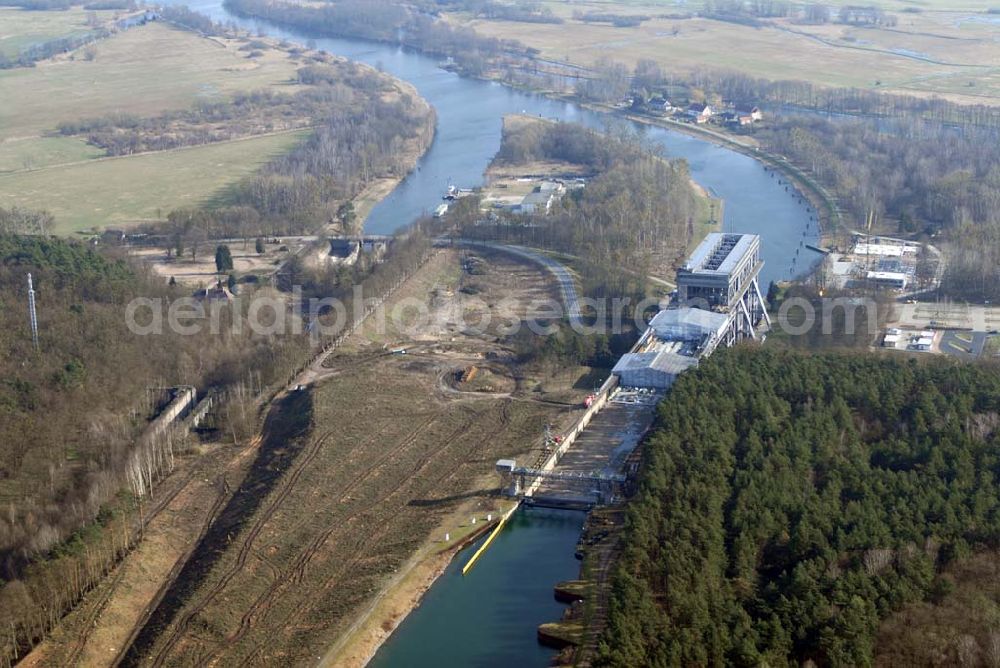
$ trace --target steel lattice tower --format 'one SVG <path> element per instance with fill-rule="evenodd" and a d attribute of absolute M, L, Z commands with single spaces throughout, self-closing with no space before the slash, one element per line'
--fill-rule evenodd
<path fill-rule="evenodd" d="M 37 352 L 39 348 L 38 329 L 35 296 L 35 292 L 33 288 L 32 277 L 30 273 L 27 274 L 28 290 L 29 314 L 33 346 Z"/>

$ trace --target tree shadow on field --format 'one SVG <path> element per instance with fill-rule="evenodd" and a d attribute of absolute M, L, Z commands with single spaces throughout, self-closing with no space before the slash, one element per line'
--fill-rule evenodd
<path fill-rule="evenodd" d="M 452 495 L 435 499 L 414 499 L 409 501 L 407 505 L 417 507 L 434 507 L 448 504 L 457 501 L 473 498 L 486 498 L 494 495 L 495 491 L 485 490 L 477 490 L 475 491 Z"/>
<path fill-rule="evenodd" d="M 313 398 L 311 390 L 305 389 L 290 393 L 274 403 L 265 421 L 261 446 L 246 477 L 206 532 L 130 646 L 120 665 L 135 666 L 144 662 L 162 632 L 168 629 L 175 618 L 203 584 L 205 578 L 230 547 L 239 546 L 239 534 L 287 471 L 292 467 L 297 456 L 308 443 L 311 432 L 313 409 Z"/>

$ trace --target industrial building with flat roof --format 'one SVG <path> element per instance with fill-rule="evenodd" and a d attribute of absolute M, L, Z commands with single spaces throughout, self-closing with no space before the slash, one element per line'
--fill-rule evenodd
<path fill-rule="evenodd" d="M 729 309 L 742 297 L 748 282 L 755 279 L 763 264 L 760 259 L 760 238 L 756 235 L 721 233 L 711 233 L 697 247 L 685 265 L 677 272 L 678 297 L 681 304 L 710 309 Z"/>
<path fill-rule="evenodd" d="M 888 257 L 902 257 L 906 255 L 916 255 L 919 251 L 920 245 L 913 242 L 874 236 L 859 236 L 855 240 L 855 244 L 852 250 L 853 254 L 861 256 Z"/>
<path fill-rule="evenodd" d="M 940 282 L 941 252 L 933 246 L 900 239 L 855 233 L 849 252 L 833 252 L 826 260 L 826 270 L 823 274 L 828 281 L 827 286 L 834 289 L 861 289 L 868 290 L 874 288 L 902 291 L 929 289 Z M 917 268 L 923 262 L 924 272 L 918 272 Z"/>
<path fill-rule="evenodd" d="M 688 307 L 726 314 L 730 319 L 722 344 L 729 346 L 745 338 L 756 339 L 758 327 L 770 325 L 757 279 L 763 266 L 760 254 L 760 238 L 757 234 L 711 233 L 699 244 L 686 263 L 677 273 L 677 304 L 681 307 Z"/>
<path fill-rule="evenodd" d="M 622 387 L 664 389 L 669 388 L 681 373 L 698 364 L 698 358 L 694 356 L 684 355 L 667 347 L 661 349 L 623 355 L 612 371 L 619 379 L 619 383 Z"/>
<path fill-rule="evenodd" d="M 699 358 L 711 354 L 718 345 L 728 346 L 744 339 L 756 339 L 758 331 L 770 325 L 757 281 L 763 263 L 760 258 L 760 238 L 755 235 L 712 233 L 700 244 L 677 276 L 678 294 L 676 305 L 659 312 L 651 321 L 646 332 L 633 352 L 623 356 L 613 371 L 623 387 L 668 389 L 680 373 L 698 364 Z"/>
<path fill-rule="evenodd" d="M 722 337 L 728 324 L 728 318 L 725 314 L 693 308 L 674 308 L 660 311 L 650 322 L 649 326 L 658 339 L 670 341 L 697 341 L 716 340 Z"/>

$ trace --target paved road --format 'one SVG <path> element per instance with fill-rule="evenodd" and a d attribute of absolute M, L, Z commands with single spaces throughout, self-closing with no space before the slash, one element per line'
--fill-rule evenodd
<path fill-rule="evenodd" d="M 986 345 L 988 336 L 985 332 L 961 332 L 962 335 L 971 339 L 971 342 L 964 341 L 957 337 L 960 332 L 952 331 L 946 331 L 943 335 L 939 347 L 940 351 L 945 354 L 950 355 L 964 359 L 977 359 L 982 355 Z"/>
<path fill-rule="evenodd" d="M 579 331 L 584 325 L 582 319 L 578 293 L 573 275 L 565 266 L 549 257 L 531 249 L 520 246 L 464 239 L 439 239 L 441 242 L 464 246 L 486 248 L 514 255 L 540 265 L 553 274 L 559 285 L 562 299 L 571 327 Z"/>

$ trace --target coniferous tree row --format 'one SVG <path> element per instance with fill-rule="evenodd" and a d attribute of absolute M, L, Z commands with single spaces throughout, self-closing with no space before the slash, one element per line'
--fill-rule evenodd
<path fill-rule="evenodd" d="M 600 643 L 598 666 L 784 665 L 812 660 L 823 666 L 870 665 L 878 622 L 909 603 L 930 599 L 940 587 L 942 569 L 980 550 L 995 549 L 1000 541 L 1000 432 L 1000 376 L 990 367 L 865 355 L 801 355 L 782 350 L 743 348 L 719 352 L 679 380 L 659 409 L 658 422 L 645 448 L 640 485 L 628 508 L 623 551 L 613 577 L 608 625 Z"/>

